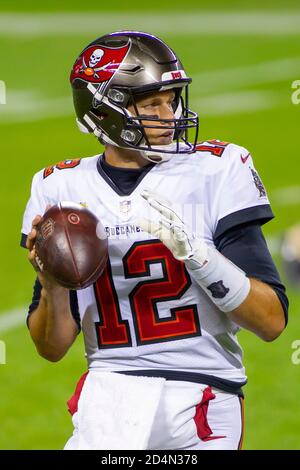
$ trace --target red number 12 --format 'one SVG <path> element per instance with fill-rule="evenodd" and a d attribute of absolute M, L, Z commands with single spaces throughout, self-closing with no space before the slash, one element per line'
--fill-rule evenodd
<path fill-rule="evenodd" d="M 126 279 L 132 278 L 137 279 L 141 277 L 150 276 L 150 266 L 155 263 L 160 263 L 163 273 L 162 278 L 139 281 L 129 295 L 129 299 L 135 331 L 137 345 L 143 345 L 199 336 L 201 332 L 197 308 L 196 304 L 170 308 L 170 315 L 166 318 L 160 318 L 158 312 L 158 303 L 180 299 L 191 285 L 191 279 L 183 263 L 175 259 L 162 242 L 153 240 L 134 243 L 123 259 L 124 272 Z M 95 284 L 94 287 L 100 321 L 95 324 L 99 349 L 108 348 L 127 347 L 132 345 L 132 341 L 128 321 L 122 320 L 120 311 L 119 300 L 114 286 L 110 263 Z"/>

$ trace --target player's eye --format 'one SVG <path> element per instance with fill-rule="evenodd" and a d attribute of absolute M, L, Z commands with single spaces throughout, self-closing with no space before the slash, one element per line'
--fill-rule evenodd
<path fill-rule="evenodd" d="M 160 117 L 156 114 L 140 114 L 139 117 L 140 118 L 150 119 L 149 118 L 157 119 Z"/>
<path fill-rule="evenodd" d="M 154 107 L 158 106 L 157 105 L 157 103 L 148 103 L 142 107 L 144 107 L 144 108 L 148 109 Z"/>

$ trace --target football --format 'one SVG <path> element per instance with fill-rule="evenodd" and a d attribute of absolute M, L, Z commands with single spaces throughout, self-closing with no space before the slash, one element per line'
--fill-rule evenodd
<path fill-rule="evenodd" d="M 106 265 L 108 256 L 108 244 L 102 224 L 92 212 L 79 204 L 71 202 L 60 202 L 47 210 L 37 226 L 37 233 L 35 245 L 36 251 L 36 261 L 41 271 L 46 273 L 62 286 L 71 289 L 83 289 L 94 283 L 102 273 Z"/>

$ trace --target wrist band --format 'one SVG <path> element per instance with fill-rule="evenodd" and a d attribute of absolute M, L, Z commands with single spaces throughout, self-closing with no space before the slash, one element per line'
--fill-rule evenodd
<path fill-rule="evenodd" d="M 197 251 L 192 258 L 185 261 L 185 264 L 190 274 L 193 278 L 203 289 L 220 310 L 226 313 L 231 311 L 240 306 L 250 292 L 250 281 L 244 272 L 214 248 L 208 247 L 206 264 L 197 262 Z"/>

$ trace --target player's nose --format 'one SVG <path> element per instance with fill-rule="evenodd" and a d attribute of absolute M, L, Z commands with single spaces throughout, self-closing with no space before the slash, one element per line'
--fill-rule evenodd
<path fill-rule="evenodd" d="M 172 108 L 169 104 L 166 103 L 160 107 L 160 113 L 159 117 L 164 120 L 169 119 L 173 120 L 175 117 L 174 112 Z M 161 121 L 161 124 L 167 126 L 169 126 L 173 123 L 167 123 L 163 121 Z"/>

